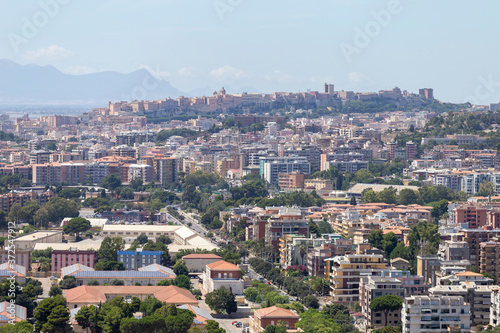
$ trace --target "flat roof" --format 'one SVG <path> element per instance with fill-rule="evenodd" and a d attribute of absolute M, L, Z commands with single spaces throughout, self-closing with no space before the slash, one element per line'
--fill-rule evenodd
<path fill-rule="evenodd" d="M 18 237 L 13 240 L 15 241 L 28 241 L 35 240 L 39 239 L 58 234 L 62 235 L 62 231 L 55 230 L 53 231 L 39 231 L 24 235 Z"/>

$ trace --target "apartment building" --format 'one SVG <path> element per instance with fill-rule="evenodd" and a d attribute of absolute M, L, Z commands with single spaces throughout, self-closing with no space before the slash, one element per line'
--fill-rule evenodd
<path fill-rule="evenodd" d="M 359 301 L 359 285 L 361 277 L 367 275 L 376 276 L 380 276 L 381 272 L 388 269 L 387 263 L 383 255 L 377 254 L 349 254 L 351 255 L 339 256 L 332 258 L 326 260 L 327 264 L 327 278 L 329 279 L 331 288 L 330 292 L 333 302 L 348 303 Z"/>
<path fill-rule="evenodd" d="M 458 330 L 463 333 L 467 333 L 471 331 L 470 305 L 464 301 L 463 297 L 455 296 L 411 296 L 405 298 L 401 312 L 402 314 L 402 333 L 439 333 L 446 332 L 450 330 Z"/>
<path fill-rule="evenodd" d="M 278 184 L 280 188 L 280 189 L 287 190 L 296 190 L 304 188 L 304 182 L 307 175 L 303 173 L 299 172 L 293 172 L 289 173 L 283 173 L 279 174 L 279 179 Z"/>
<path fill-rule="evenodd" d="M 470 260 L 470 264 L 480 268 L 481 262 L 480 258 L 481 250 L 480 244 L 484 242 L 496 241 L 500 234 L 500 229 L 463 229 L 459 231 L 463 235 L 462 239 L 468 244 L 470 251 L 470 256 L 468 259 Z"/>
<path fill-rule="evenodd" d="M 118 251 L 117 256 L 118 262 L 122 262 L 126 270 L 135 270 L 148 265 L 157 264 L 161 265 L 163 262 L 163 251 Z"/>
<path fill-rule="evenodd" d="M 387 326 L 396 326 L 401 320 L 401 310 L 389 311 L 386 318 L 384 313 L 381 311 L 377 312 L 370 310 L 370 303 L 376 298 L 387 295 L 393 295 L 398 296 L 404 299 L 405 295 L 405 289 L 403 288 L 400 280 L 393 278 L 367 276 L 369 277 L 362 277 L 360 281 L 359 288 L 360 289 L 359 302 L 363 313 L 371 325 L 372 328 L 379 328 Z"/>
<path fill-rule="evenodd" d="M 279 239 L 285 235 L 290 234 L 301 235 L 307 238 L 309 237 L 309 223 L 307 219 L 303 218 L 301 210 L 299 208 L 281 207 L 267 207 L 265 212 L 270 214 L 265 225 L 265 239 L 266 243 L 270 244 L 275 251 L 278 252 L 279 246 Z"/>
<path fill-rule="evenodd" d="M 436 274 L 440 269 L 440 259 L 436 256 L 417 256 L 417 275 L 420 275 L 424 277 L 424 282 L 434 286 L 436 285 Z"/>
<path fill-rule="evenodd" d="M 310 276 L 318 276 L 323 278 L 327 275 L 325 274 L 326 264 L 326 259 L 331 258 L 337 256 L 343 256 L 347 254 L 355 254 L 356 252 L 352 239 L 345 239 L 338 237 L 340 238 L 331 240 L 327 243 L 323 243 L 320 247 L 316 247 L 311 250 L 307 255 L 307 269 Z"/>
<path fill-rule="evenodd" d="M 275 185 L 279 185 L 279 174 L 295 172 L 301 172 L 305 174 L 311 174 L 311 164 L 306 157 L 293 156 L 285 157 L 275 157 L 269 156 L 267 157 L 261 157 L 259 167 L 260 165 L 260 175 L 269 183 Z"/>
<path fill-rule="evenodd" d="M 242 279 L 242 273 L 240 267 L 231 263 L 221 260 L 214 262 L 206 265 L 203 277 L 203 288 L 207 294 L 222 287 L 227 289 L 231 288 L 233 293 L 237 295 L 242 295 L 244 291 L 244 283 Z"/>
<path fill-rule="evenodd" d="M 481 273 L 487 273 L 492 274 L 497 280 L 500 280 L 500 242 L 495 242 L 492 241 L 488 242 L 484 242 L 480 243 L 480 264 L 478 267 Z"/>
<path fill-rule="evenodd" d="M 88 266 L 93 268 L 97 261 L 97 250 L 80 250 L 75 247 L 68 250 L 53 250 L 51 254 L 51 269 L 53 273 L 59 273 L 65 267 L 70 266 L 76 264 L 80 264 Z"/>

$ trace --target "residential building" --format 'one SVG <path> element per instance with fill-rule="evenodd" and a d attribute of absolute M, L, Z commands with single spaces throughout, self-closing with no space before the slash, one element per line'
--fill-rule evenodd
<path fill-rule="evenodd" d="M 464 301 L 463 297 L 455 296 L 411 296 L 405 298 L 401 312 L 402 314 L 402 333 L 439 333 L 453 331 L 457 330 L 463 333 L 467 333 L 471 331 L 470 305 Z"/>
<path fill-rule="evenodd" d="M 339 234 L 339 238 L 331 240 L 330 243 L 323 243 L 320 247 L 316 247 L 311 250 L 307 255 L 307 269 L 310 276 L 318 276 L 324 278 L 326 277 L 325 268 L 326 270 L 326 259 L 331 258 L 337 256 L 343 256 L 347 254 L 356 254 L 355 247 L 351 239 L 340 238 Z"/>
<path fill-rule="evenodd" d="M 401 320 L 401 310 L 389 311 L 386 318 L 385 314 L 381 311 L 377 312 L 370 310 L 370 303 L 375 299 L 387 295 L 393 295 L 398 296 L 404 299 L 405 295 L 405 290 L 402 286 L 401 281 L 395 278 L 385 277 L 378 277 L 369 276 L 365 277 L 362 277 L 359 284 L 359 301 L 362 311 L 372 328 L 379 328 L 387 326 L 396 326 Z"/>
<path fill-rule="evenodd" d="M 118 251 L 117 256 L 118 262 L 122 262 L 126 270 L 135 270 L 140 268 L 144 266 L 148 266 L 152 264 L 157 264 L 161 265 L 163 262 L 163 251 Z"/>
<path fill-rule="evenodd" d="M 203 288 L 207 294 L 222 287 L 227 289 L 231 288 L 233 293 L 237 295 L 242 295 L 244 291 L 244 283 L 242 279 L 242 275 L 241 268 L 231 263 L 221 260 L 214 262 L 206 265 L 203 277 Z"/>
<path fill-rule="evenodd" d="M 438 256 L 417 256 L 417 275 L 420 275 L 424 277 L 424 282 L 430 284 L 434 287 L 436 284 L 436 273 L 440 268 L 440 262 Z"/>
<path fill-rule="evenodd" d="M 279 174 L 279 182 L 278 184 L 281 189 L 286 190 L 293 190 L 302 189 L 304 186 L 304 182 L 307 175 L 303 173 L 299 172 L 293 172 L 289 173 L 283 173 Z"/>
<path fill-rule="evenodd" d="M 214 254 L 209 253 L 205 254 L 197 253 L 186 255 L 182 257 L 182 258 L 188 269 L 190 273 L 198 273 L 203 272 L 206 266 L 207 265 L 221 260 L 223 258 Z"/>
<path fill-rule="evenodd" d="M 487 273 L 492 275 L 500 282 L 500 242 L 481 242 L 480 245 L 480 263 L 479 268 L 481 273 Z"/>
<path fill-rule="evenodd" d="M 299 208 L 281 207 L 266 207 L 266 210 L 270 215 L 265 225 L 265 241 L 272 246 L 275 252 L 278 252 L 279 246 L 279 239 L 285 235 L 292 234 L 301 235 L 305 237 L 309 237 L 309 223 L 307 219 L 303 218 L 301 210 Z"/>
<path fill-rule="evenodd" d="M 276 306 L 264 308 L 262 309 L 258 309 L 254 311 L 254 317 L 250 316 L 250 324 L 249 324 L 251 332 L 256 333 L 261 333 L 265 330 L 268 325 L 272 325 L 276 326 L 280 322 L 284 323 L 287 330 L 295 330 L 295 325 L 299 320 L 299 315 L 295 311 L 281 308 Z"/>
<path fill-rule="evenodd" d="M 359 285 L 361 277 L 367 275 L 380 276 L 381 272 L 388 269 L 386 260 L 382 254 L 350 254 L 343 256 L 339 256 L 326 260 L 327 264 L 327 277 L 330 281 L 332 301 L 342 303 L 351 303 L 359 301 Z"/>
<path fill-rule="evenodd" d="M 301 172 L 305 174 L 311 174 L 311 164 L 306 157 L 292 156 L 287 157 L 260 157 L 260 175 L 269 183 L 275 185 L 279 185 L 279 174 L 295 172 Z"/>
<path fill-rule="evenodd" d="M 26 282 L 26 271 L 25 267 L 21 266 L 15 264 L 10 261 L 7 261 L 1 264 L 0 265 L 0 281 L 3 281 L 5 279 L 9 279 L 14 278 L 18 283 L 22 283 Z"/>
<path fill-rule="evenodd" d="M 466 242 L 469 246 L 470 254 L 469 260 L 471 265 L 478 267 L 480 267 L 481 262 L 480 259 L 480 253 L 481 251 L 480 244 L 484 242 L 496 241 L 500 234 L 500 229 L 463 229 L 459 231 L 463 235 L 462 240 Z"/>
<path fill-rule="evenodd" d="M 80 250 L 76 247 L 73 247 L 68 250 L 53 250 L 51 254 L 51 269 L 53 273 L 60 273 L 62 268 L 76 264 L 80 264 L 88 266 L 93 268 L 97 261 L 97 250 Z"/>
<path fill-rule="evenodd" d="M 28 272 L 31 271 L 31 250 L 16 250 L 14 254 L 13 252 L 8 250 L 8 246 L 0 248 L 0 263 L 6 263 L 10 260 L 14 259 L 15 261 L 16 267 L 23 267 L 27 273 Z"/>

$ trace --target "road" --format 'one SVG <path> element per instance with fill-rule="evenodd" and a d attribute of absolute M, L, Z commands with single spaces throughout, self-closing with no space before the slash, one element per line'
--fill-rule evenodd
<path fill-rule="evenodd" d="M 218 316 L 214 319 L 219 323 L 220 327 L 224 328 L 225 329 L 227 333 L 241 333 L 242 331 L 242 327 L 238 328 L 231 323 L 235 321 L 239 321 L 243 324 L 244 328 L 249 326 L 249 317 L 247 316 L 238 316 L 232 313 L 231 317 L 226 318 Z M 203 299 L 199 303 L 199 307 L 213 314 L 213 313 Z"/>
<path fill-rule="evenodd" d="M 208 230 L 201 224 L 199 220 L 192 217 L 191 215 L 180 209 L 177 209 L 177 211 L 180 215 L 184 216 L 185 220 L 180 222 L 185 224 L 190 223 L 192 223 L 191 224 L 190 228 L 196 232 L 204 236 L 208 233 Z M 215 233 L 213 237 L 216 241 L 210 240 L 216 245 L 218 245 L 218 243 L 225 241 L 217 235 Z"/>

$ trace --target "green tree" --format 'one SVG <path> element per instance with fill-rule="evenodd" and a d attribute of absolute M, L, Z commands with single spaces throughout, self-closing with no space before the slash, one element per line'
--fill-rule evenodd
<path fill-rule="evenodd" d="M 390 311 L 396 311 L 401 309 L 402 307 L 403 300 L 399 297 L 395 295 L 384 295 L 376 298 L 371 301 L 369 306 L 372 311 L 377 312 L 383 312 L 385 319 L 385 323 L 388 323 L 387 318 Z"/>
<path fill-rule="evenodd" d="M 50 288 L 49 295 L 51 297 L 53 297 L 57 295 L 62 295 L 62 289 L 56 284 L 55 284 Z"/>
<path fill-rule="evenodd" d="M 394 204 L 397 202 L 397 198 L 396 191 L 394 188 L 391 187 L 383 189 L 381 192 L 380 191 L 377 195 L 378 200 L 381 202 L 389 204 Z"/>
<path fill-rule="evenodd" d="M 378 229 L 371 231 L 369 235 L 368 233 L 367 239 L 369 243 L 372 247 L 377 248 L 382 250 L 383 248 L 383 234 L 382 230 Z"/>
<path fill-rule="evenodd" d="M 33 331 L 33 325 L 32 325 L 26 321 L 21 321 L 14 324 L 9 324 L 2 327 L 0 327 L 0 333 L 32 333 Z"/>
<path fill-rule="evenodd" d="M 263 333 L 286 333 L 287 331 L 285 326 L 279 325 L 267 325 Z"/>
<path fill-rule="evenodd" d="M 79 310 L 75 316 L 75 319 L 82 328 L 85 329 L 90 328 L 91 332 L 96 333 L 101 331 L 99 326 L 99 322 L 103 320 L 103 312 L 101 308 L 93 305 L 84 306 Z"/>
<path fill-rule="evenodd" d="M 81 232 L 85 232 L 91 228 L 91 225 L 90 221 L 84 218 L 78 217 L 74 217 L 68 221 L 68 224 L 64 225 L 63 230 L 66 234 L 74 233 L 78 236 Z"/>
<path fill-rule="evenodd" d="M 405 205 L 417 204 L 419 199 L 417 193 L 414 191 L 410 189 L 402 189 L 399 193 L 399 200 L 400 204 Z"/>
<path fill-rule="evenodd" d="M 65 199 L 60 197 L 53 197 L 46 203 L 42 206 L 48 211 L 48 217 L 50 221 L 60 221 L 64 218 L 69 217 L 77 217 L 79 214 L 80 205 L 76 201 L 72 200 Z"/>
<path fill-rule="evenodd" d="M 225 288 L 226 287 L 222 287 L 210 293 L 208 293 L 205 300 L 207 305 L 218 314 L 223 313 L 229 314 L 237 311 L 237 304 L 235 300 L 235 296 L 232 291 Z"/>
<path fill-rule="evenodd" d="M 303 303 L 305 307 L 312 309 L 318 309 L 319 307 L 319 300 L 313 295 L 309 295 L 305 297 L 304 296 Z"/>
<path fill-rule="evenodd" d="M 486 180 L 485 180 L 480 184 L 478 193 L 480 196 L 484 196 L 486 197 L 494 195 L 494 186 L 492 182 L 486 182 Z"/>
<path fill-rule="evenodd" d="M 343 332 L 342 328 L 335 320 L 330 318 L 326 315 L 322 313 L 315 309 L 310 309 L 304 312 L 300 315 L 300 319 L 296 326 L 296 327 L 301 329 L 305 332 L 312 333 L 341 333 Z"/>
<path fill-rule="evenodd" d="M 182 275 L 188 275 L 189 273 L 189 271 L 186 265 L 182 260 L 178 260 L 173 267 L 174 272 L 177 276 Z"/>
<path fill-rule="evenodd" d="M 101 180 L 100 185 L 105 188 L 111 191 L 115 190 L 116 189 L 121 186 L 122 180 L 121 182 L 121 178 L 114 174 L 110 174 Z"/>
<path fill-rule="evenodd" d="M 396 235 L 392 232 L 386 233 L 388 234 L 383 235 L 382 245 L 382 249 L 383 249 L 385 253 L 387 258 L 391 258 L 391 254 L 392 252 L 396 247 L 398 243 L 398 239 Z"/>
<path fill-rule="evenodd" d="M 36 320 L 35 327 L 38 331 L 49 332 L 64 332 L 69 331 L 68 325 L 69 315 L 66 304 L 66 300 L 61 295 L 57 295 L 54 297 L 41 300 L 34 312 L 34 317 Z"/>
<path fill-rule="evenodd" d="M 113 238 L 105 237 L 102 242 L 100 247 L 98 251 L 98 257 L 99 261 L 117 261 L 117 252 L 124 250 L 125 242 L 122 238 L 118 237 Z"/>
<path fill-rule="evenodd" d="M 371 188 L 366 188 L 368 189 L 363 190 L 361 194 L 362 201 L 365 203 L 369 203 L 376 202 L 378 201 L 378 197 L 376 192 Z"/>
<path fill-rule="evenodd" d="M 149 316 L 153 314 L 156 310 L 161 308 L 163 305 L 161 301 L 150 295 L 148 295 L 145 300 L 141 302 L 140 306 L 140 310 L 145 316 Z"/>
<path fill-rule="evenodd" d="M 71 289 L 77 287 L 77 284 L 75 276 L 71 275 L 66 275 L 60 283 L 60 288 L 63 289 Z"/>
<path fill-rule="evenodd" d="M 141 233 L 141 235 L 139 235 L 136 239 L 137 242 L 142 245 L 143 244 L 147 243 L 148 241 L 148 237 L 145 235 L 147 234 Z"/>

